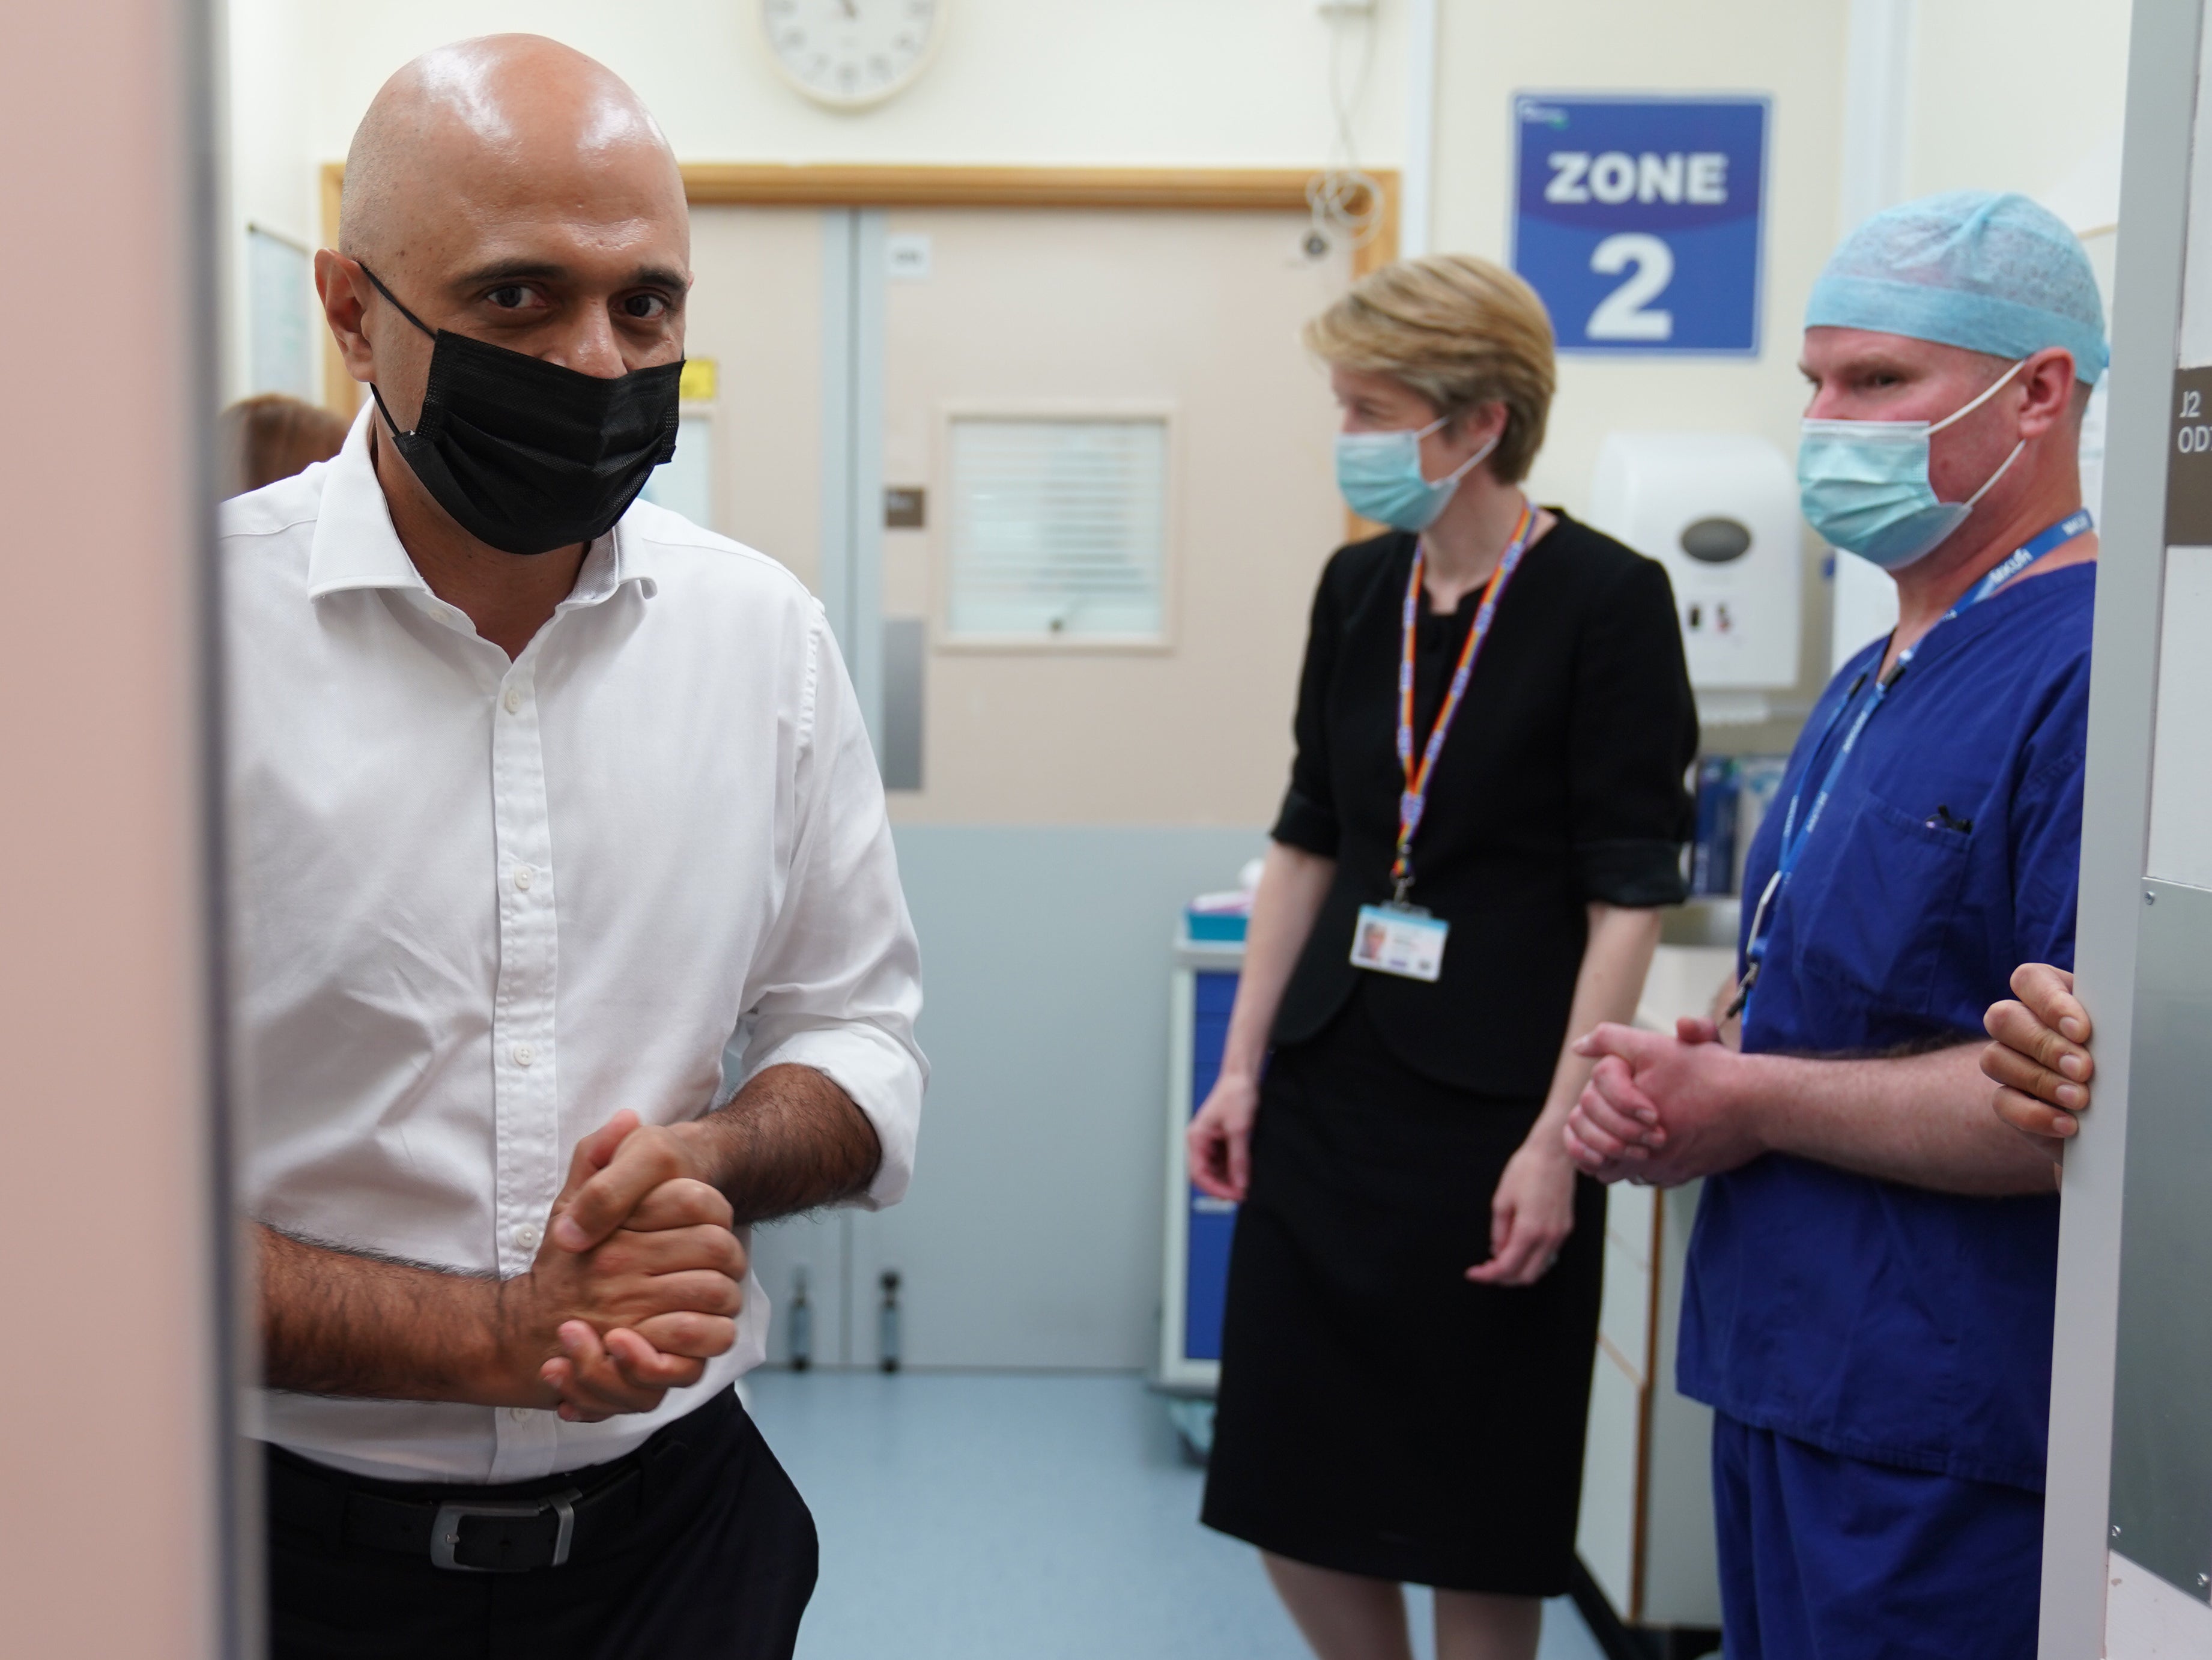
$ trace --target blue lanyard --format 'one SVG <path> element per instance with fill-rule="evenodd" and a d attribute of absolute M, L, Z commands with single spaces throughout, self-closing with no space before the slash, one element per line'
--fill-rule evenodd
<path fill-rule="evenodd" d="M 1759 902 L 1745 949 L 1747 972 L 1731 1012 L 1742 1008 L 1758 976 L 1771 933 L 1773 908 L 1797 865 L 1811 834 L 1824 814 L 1838 778 L 1865 728 L 1935 629 L 1982 602 L 2039 558 L 2091 530 L 2094 520 L 2085 507 L 2038 534 L 1986 575 L 1914 645 L 1903 651 L 1887 672 L 1876 677 L 1872 667 L 1862 672 L 1832 712 L 1811 756 L 1817 758 L 1870 678 L 1874 687 L 1825 770 L 1809 809 L 1799 819 L 1805 784 L 1802 777 L 1791 796 L 1784 818 L 1777 867 Z"/>

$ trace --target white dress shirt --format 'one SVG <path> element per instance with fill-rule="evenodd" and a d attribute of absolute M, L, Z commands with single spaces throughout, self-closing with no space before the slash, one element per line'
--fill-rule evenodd
<path fill-rule="evenodd" d="M 576 1143 L 625 1107 L 652 1124 L 695 1119 L 769 1065 L 802 1063 L 835 1079 L 872 1121 L 883 1152 L 866 1204 L 895 1202 L 909 1180 L 927 1067 L 912 1035 L 920 1001 L 918 952 L 898 880 L 877 765 L 823 612 L 799 582 L 775 562 L 642 502 L 589 550 L 573 593 L 514 661 L 423 582 L 397 537 L 370 460 L 366 410 L 336 459 L 224 505 L 222 526 L 236 1037 L 247 1208 L 253 1218 L 301 1237 L 501 1278 L 528 1270 Z M 362 1475 L 471 1482 L 522 1481 L 619 1456 L 762 1360 L 769 1308 L 750 1277 L 735 1347 L 653 1413 L 571 1425 L 547 1410 L 262 1395 L 257 1435 Z"/>

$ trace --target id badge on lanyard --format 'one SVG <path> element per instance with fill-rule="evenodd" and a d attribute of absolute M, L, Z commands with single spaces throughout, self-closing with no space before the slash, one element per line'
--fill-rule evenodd
<path fill-rule="evenodd" d="M 1395 897 L 1388 903 L 1363 905 L 1358 911 L 1349 960 L 1355 967 L 1428 982 L 1439 979 L 1449 924 L 1407 900 L 1413 879 L 1411 850 L 1425 806 L 1433 767 L 1465 693 L 1475 662 L 1490 631 L 1499 599 L 1525 551 L 1534 519 L 1534 508 L 1525 502 L 1512 537 L 1486 587 L 1431 732 L 1416 764 L 1413 735 L 1416 629 L 1425 555 L 1418 543 L 1403 607 L 1396 748 L 1406 782 L 1400 800 L 1399 833 L 1391 874 Z"/>
<path fill-rule="evenodd" d="M 1419 907 L 1393 903 L 1364 905 L 1358 911 L 1351 961 L 1356 967 L 1433 983 L 1439 978 L 1449 924 Z"/>

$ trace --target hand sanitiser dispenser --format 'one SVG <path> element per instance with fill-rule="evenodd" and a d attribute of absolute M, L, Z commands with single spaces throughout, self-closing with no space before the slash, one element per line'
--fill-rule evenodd
<path fill-rule="evenodd" d="M 1666 566 L 1672 583 L 1691 679 L 1707 723 L 1759 721 L 1768 714 L 1765 693 L 1796 684 L 1801 631 L 1802 532 L 1796 479 L 1790 464 L 1771 442 L 1747 435 L 1616 433 L 1602 441 L 1594 476 L 1589 516 L 1590 523 Z"/>

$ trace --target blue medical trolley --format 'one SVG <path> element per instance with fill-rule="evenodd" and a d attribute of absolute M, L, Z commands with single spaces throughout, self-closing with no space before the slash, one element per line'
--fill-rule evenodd
<path fill-rule="evenodd" d="M 1211 1395 L 1218 1381 L 1228 1261 L 1237 1206 L 1200 1193 L 1188 1180 L 1185 1134 L 1188 1121 L 1210 1091 L 1218 1074 L 1243 956 L 1241 917 L 1231 938 L 1192 938 L 1193 930 L 1230 934 L 1225 918 L 1188 918 L 1174 949 L 1166 1133 L 1166 1229 L 1158 1384 L 1178 1394 Z"/>

